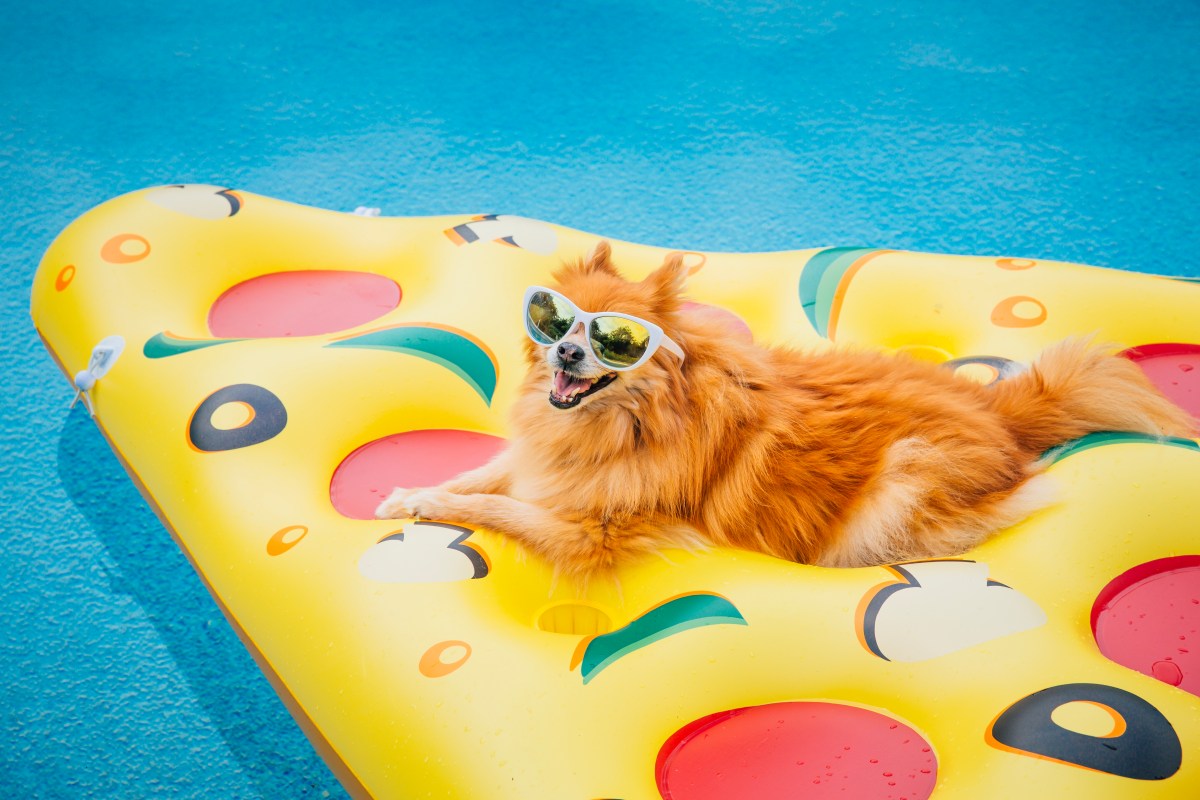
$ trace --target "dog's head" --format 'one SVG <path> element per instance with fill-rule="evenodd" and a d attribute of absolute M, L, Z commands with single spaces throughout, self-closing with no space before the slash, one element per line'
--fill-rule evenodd
<path fill-rule="evenodd" d="M 661 329 L 661 336 L 654 332 L 649 339 L 651 355 L 633 369 L 617 369 L 605 364 L 599 353 L 612 361 L 615 352 L 621 358 L 632 360 L 647 341 L 641 336 L 643 328 L 635 324 L 634 342 L 620 341 L 620 337 L 629 338 L 627 331 L 616 330 L 609 341 L 602 325 L 584 325 L 581 320 L 574 320 L 564 336 L 547 345 L 530 342 L 531 380 L 545 382 L 551 406 L 563 410 L 585 407 L 605 408 L 615 405 L 636 406 L 650 396 L 679 383 L 683 361 L 676 320 L 681 304 L 680 294 L 687 271 L 681 253 L 668 256 L 662 266 L 638 283 L 624 279 L 612 265 L 609 243 L 601 241 L 589 255 L 555 273 L 555 282 L 547 288 L 559 293 L 582 312 L 614 312 L 632 317 Z"/>

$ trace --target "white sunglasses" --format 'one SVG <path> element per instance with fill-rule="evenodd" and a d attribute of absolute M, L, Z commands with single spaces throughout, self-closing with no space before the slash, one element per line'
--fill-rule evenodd
<path fill-rule="evenodd" d="M 597 360 L 614 371 L 630 370 L 644 364 L 661 345 L 681 360 L 685 359 L 685 353 L 658 325 L 633 316 L 616 312 L 585 312 L 559 292 L 539 286 L 531 286 L 526 291 L 523 304 L 526 331 L 532 341 L 540 345 L 550 345 L 563 340 L 580 322 L 584 325 L 591 350 Z"/>

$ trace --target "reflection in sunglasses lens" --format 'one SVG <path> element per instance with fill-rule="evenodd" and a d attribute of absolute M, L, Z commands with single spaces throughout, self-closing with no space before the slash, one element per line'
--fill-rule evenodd
<path fill-rule="evenodd" d="M 607 365 L 618 368 L 631 366 L 639 360 L 645 353 L 649 343 L 650 333 L 648 329 L 638 323 L 618 317 L 605 317 L 597 317 L 591 324 L 590 336 L 593 349 L 598 358 Z"/>
<path fill-rule="evenodd" d="M 561 299 L 545 292 L 535 292 L 530 299 L 526 314 L 526 324 L 532 336 L 545 345 L 561 340 L 568 332 L 574 323 L 574 313 L 571 307 Z"/>

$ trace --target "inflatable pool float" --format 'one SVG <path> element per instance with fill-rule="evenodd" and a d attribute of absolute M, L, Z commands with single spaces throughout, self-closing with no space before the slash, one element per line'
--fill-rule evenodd
<path fill-rule="evenodd" d="M 313 743 L 353 796 L 382 798 L 910 798 L 1192 798 L 1200 795 L 1200 448 L 1191 440 L 1158 441 L 1114 432 L 1077 441 L 1051 454 L 1063 501 L 962 558 L 847 570 L 821 569 L 739 551 L 670 552 L 620 571 L 619 582 L 578 590 L 497 534 L 438 521 L 374 521 L 370 512 L 393 486 L 429 485 L 486 460 L 500 447 L 523 362 L 518 304 L 525 289 L 597 242 L 590 234 L 512 215 L 383 218 L 324 211 L 215 186 L 168 186 L 136 192 L 103 204 L 71 224 L 48 249 L 33 284 L 32 315 L 44 341 L 106 437 Z M 690 313 L 707 314 L 735 335 L 816 347 L 834 339 L 943 362 L 966 380 L 998 381 L 1044 346 L 1069 334 L 1093 332 L 1124 345 L 1166 393 L 1200 415 L 1200 284 L 1057 262 L 837 248 L 761 254 L 691 253 Z M 665 250 L 616 242 L 613 257 L 635 278 L 661 263 Z"/>

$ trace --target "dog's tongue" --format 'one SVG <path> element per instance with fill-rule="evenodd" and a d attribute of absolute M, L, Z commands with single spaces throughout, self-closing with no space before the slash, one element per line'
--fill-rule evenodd
<path fill-rule="evenodd" d="M 557 396 L 564 399 L 568 399 L 579 393 L 588 389 L 593 385 L 594 380 L 576 378 L 562 371 L 559 371 L 554 373 L 554 391 Z"/>

